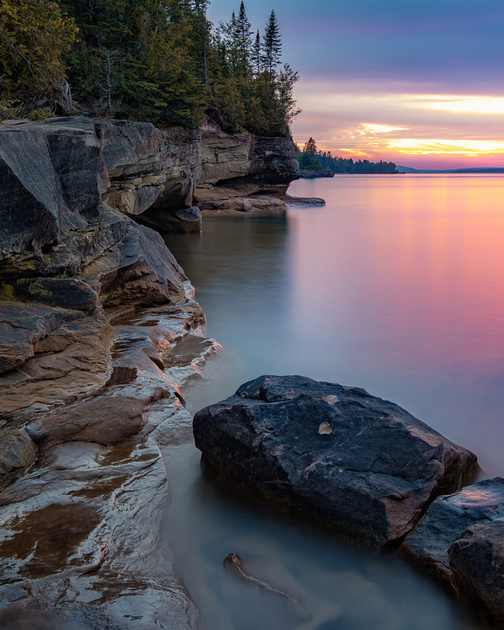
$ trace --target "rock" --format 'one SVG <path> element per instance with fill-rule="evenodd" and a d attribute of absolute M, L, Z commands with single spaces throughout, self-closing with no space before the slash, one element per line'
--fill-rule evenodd
<path fill-rule="evenodd" d="M 297 197 L 289 195 L 285 195 L 284 200 L 289 207 L 293 207 L 302 206 L 300 207 L 309 206 L 325 206 L 326 203 L 324 199 L 312 197 Z"/>
<path fill-rule="evenodd" d="M 84 311 L 90 313 L 94 312 L 98 308 L 100 304 L 97 293 L 91 287 L 88 283 L 80 279 L 72 278 L 36 278 L 22 278 L 13 282 L 13 293 L 16 298 L 30 302 L 34 302 L 51 306 Z"/>
<path fill-rule="evenodd" d="M 311 169 L 300 169 L 300 178 L 306 178 L 310 179 L 317 178 L 330 178 L 334 177 L 334 172 L 330 169 L 317 169 L 319 170 Z"/>
<path fill-rule="evenodd" d="M 130 215 L 139 215 L 149 208 L 160 210 L 158 217 L 165 215 L 167 222 L 163 227 L 163 231 L 170 231 L 177 227 L 177 220 L 171 225 L 170 218 L 174 211 L 191 206 L 194 191 L 201 172 L 200 151 L 200 133 L 196 131 L 187 131 L 181 128 L 174 128 L 164 131 L 159 130 L 150 123 L 135 123 L 124 121 L 95 121 L 96 132 L 102 141 L 106 175 L 102 177 L 103 202 L 120 211 Z"/>
<path fill-rule="evenodd" d="M 266 194 L 281 196 L 285 193 L 290 182 L 299 178 L 299 170 L 296 148 L 291 138 L 281 137 L 256 137 L 246 133 L 229 134 L 224 132 L 213 123 L 208 123 L 202 128 L 201 151 L 202 174 L 194 195 L 197 204 L 224 200 L 236 197 L 246 197 L 257 194 Z"/>
<path fill-rule="evenodd" d="M 63 230 L 85 225 L 85 221 L 79 216 L 81 212 L 96 209 L 99 203 L 98 180 L 98 163 L 99 143 L 95 135 L 92 120 L 76 117 L 15 124 L 3 124 L 0 128 L 0 176 L 3 184 L 0 193 L 0 221 L 2 225 L 2 233 L 0 239 L 0 259 L 8 254 L 25 251 L 34 251 L 58 241 Z"/>
<path fill-rule="evenodd" d="M 484 480 L 473 485 L 468 486 L 453 494 L 439 497 L 432 503 L 413 531 L 408 535 L 397 553 L 414 565 L 438 579 L 447 582 L 450 586 L 455 587 L 453 572 L 448 552 L 451 546 L 467 527 L 504 518 L 504 479 L 497 478 Z"/>
<path fill-rule="evenodd" d="M 0 321 L 2 333 L 0 359 L 4 371 L 11 370 L 0 379 L 0 397 L 2 401 L 2 413 L 8 417 L 12 414 L 21 413 L 31 416 L 36 410 L 46 410 L 52 405 L 70 400 L 97 390 L 108 380 L 110 367 L 110 349 L 112 342 L 112 329 L 103 315 L 86 316 L 81 312 L 38 306 L 30 307 L 13 303 L 0 309 L 4 321 Z"/>
<path fill-rule="evenodd" d="M 27 426 L 27 431 L 32 440 L 38 444 L 45 442 L 56 443 L 72 441 L 88 441 L 106 445 L 112 445 L 125 440 L 141 430 L 145 422 L 144 412 L 148 406 L 148 401 L 142 401 L 132 397 L 119 396 L 99 397 L 90 401 L 66 407 L 65 411 L 48 413 L 44 418 Z"/>
<path fill-rule="evenodd" d="M 83 314 L 78 312 L 33 305 L 26 305 L 15 302 L 0 304 L 0 373 L 10 371 L 22 365 L 36 353 L 42 351 L 44 340 L 58 331 L 63 324 L 82 318 Z"/>
<path fill-rule="evenodd" d="M 188 594 L 176 576 L 170 554 L 159 542 L 160 523 L 169 491 L 167 475 L 160 446 L 173 443 L 190 429 L 191 419 L 180 403 L 177 387 L 189 377 L 189 372 L 164 373 L 157 365 L 169 351 L 177 355 L 176 346 L 191 337 L 192 360 L 186 357 L 186 363 L 197 363 L 197 355 L 207 352 L 203 345 L 194 343 L 194 329 L 199 329 L 204 321 L 201 307 L 190 301 L 181 305 L 164 305 L 149 309 L 124 305 L 108 314 L 112 323 L 115 337 L 112 353 L 112 376 L 105 385 L 85 399 L 49 410 L 27 413 L 28 431 L 40 446 L 36 466 L 20 479 L 13 479 L 0 495 L 0 625 L 38 623 L 41 627 L 118 628 L 195 630 L 198 613 Z M 185 356 L 191 349 L 186 347 L 177 352 Z M 54 385 L 47 383 L 44 391 L 55 389 Z M 79 313 L 78 324 L 88 319 Z M 61 403 L 66 393 L 64 388 L 59 394 Z M 26 370 L 36 357 L 25 364 Z"/>
<path fill-rule="evenodd" d="M 143 213 L 137 220 L 143 224 L 156 229 L 161 232 L 175 232 L 179 233 L 198 232 L 202 230 L 202 217 L 200 209 L 196 206 L 179 209 L 168 212 L 165 210 L 157 208 L 152 208 Z"/>
<path fill-rule="evenodd" d="M 2 490 L 17 477 L 21 475 L 36 459 L 37 448 L 24 429 L 14 428 L 7 427 L 0 429 L 0 491 Z"/>
<path fill-rule="evenodd" d="M 132 303 L 147 306 L 170 303 L 177 304 L 186 301 L 184 285 L 187 278 L 159 234 L 153 230 L 138 225 L 127 218 L 129 230 L 119 244 L 109 250 L 83 269 L 83 275 L 88 282 L 99 286 L 100 298 L 104 306 L 115 306 L 119 304 Z"/>
<path fill-rule="evenodd" d="M 333 530 L 346 539 L 375 548 L 396 546 L 413 528 L 428 505 L 439 494 L 456 491 L 460 486 L 471 482 L 479 469 L 475 455 L 451 442 L 395 404 L 370 395 L 365 390 L 312 380 L 301 376 L 263 376 L 240 387 L 234 396 L 200 411 L 194 417 L 193 427 L 196 446 L 202 451 L 204 462 L 221 476 L 235 485 Z"/>
<path fill-rule="evenodd" d="M 286 204 L 283 198 L 267 194 L 263 195 L 252 195 L 244 197 L 236 196 L 231 196 L 225 199 L 216 199 L 209 201 L 199 203 L 200 210 L 209 213 L 216 211 L 219 213 L 227 214 L 262 211 L 265 212 L 272 212 L 285 211 Z M 217 187 L 214 192 L 216 197 L 221 193 Z"/>
<path fill-rule="evenodd" d="M 459 596 L 466 601 L 474 603 L 490 621 L 500 628 L 504 626 L 504 520 L 496 520 L 492 522 L 476 524 L 466 529 L 454 543 L 449 551 L 450 562 L 455 575 L 455 581 Z"/>

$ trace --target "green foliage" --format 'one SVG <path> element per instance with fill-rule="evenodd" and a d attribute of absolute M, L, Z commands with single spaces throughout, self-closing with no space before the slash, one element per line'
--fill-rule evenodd
<path fill-rule="evenodd" d="M 10 100 L 0 100 L 0 120 L 7 120 L 15 118 L 19 116 L 22 107 L 18 104 L 18 101 Z"/>
<path fill-rule="evenodd" d="M 181 125 L 189 129 L 200 125 L 207 115 L 213 114 L 229 131 L 246 129 L 259 134 L 288 135 L 290 122 L 298 112 L 291 94 L 298 75 L 286 65 L 280 70 L 281 41 L 275 12 L 271 12 L 263 36 L 257 31 L 254 37 L 243 0 L 229 21 L 214 28 L 207 18 L 208 0 L 0 0 L 0 97 L 4 103 L 0 108 L 0 118 L 33 111 L 32 120 L 52 113 L 81 113 L 94 116 L 146 119 L 163 126 Z M 19 113 L 9 104 L 15 101 L 23 105 Z"/>
<path fill-rule="evenodd" d="M 281 40 L 279 32 L 279 28 L 276 16 L 274 10 L 272 10 L 270 16 L 263 39 L 263 61 L 269 72 L 272 72 L 280 62 L 281 54 Z"/>
<path fill-rule="evenodd" d="M 66 77 L 64 58 L 75 40 L 78 30 L 74 21 L 63 14 L 57 2 L 49 0 L 0 0 L 0 97 L 5 100 L 15 99 L 25 103 L 42 98 L 48 101 L 56 101 Z"/>
<path fill-rule="evenodd" d="M 262 39 L 259 31 L 252 38 L 252 29 L 247 17 L 244 3 L 242 1 L 237 18 L 234 11 L 229 22 L 220 24 L 214 36 L 213 45 L 217 53 L 209 66 L 211 105 L 220 112 L 225 126 L 231 131 L 245 129 L 259 135 L 289 135 L 290 124 L 299 111 L 293 98 L 293 88 L 298 78 L 298 74 L 285 64 L 281 70 L 277 70 L 281 54 L 281 42 L 277 20 L 274 11 L 272 11 Z"/>
<path fill-rule="evenodd" d="M 28 115 L 28 120 L 32 121 L 43 120 L 43 119 L 55 117 L 55 115 L 48 106 L 43 108 L 35 109 Z"/>

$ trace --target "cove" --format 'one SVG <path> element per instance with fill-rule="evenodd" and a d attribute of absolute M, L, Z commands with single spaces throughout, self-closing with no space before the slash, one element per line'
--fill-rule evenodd
<path fill-rule="evenodd" d="M 325 208 L 294 208 L 273 217 L 205 217 L 202 235 L 168 236 L 167 243 L 196 288 L 196 297 L 207 315 L 208 331 L 224 348 L 184 392 L 190 412 L 228 396 L 242 383 L 261 374 L 302 374 L 312 378 L 365 387 L 371 393 L 396 402 L 450 439 L 476 452 L 486 475 L 499 475 L 504 432 L 501 426 L 503 341 L 502 256 L 504 178 L 496 176 L 407 175 L 403 176 L 338 176 L 333 179 L 295 182 L 288 191 L 291 195 L 325 197 Z M 371 556 L 303 531 L 277 516 L 240 503 L 203 476 L 199 468 L 199 455 L 188 439 L 166 455 L 173 494 L 165 525 L 166 544 L 174 549 L 179 572 L 201 611 L 201 628 L 362 628 L 372 624 L 380 628 L 464 628 L 464 616 L 431 584 L 398 561 Z M 239 584 L 223 571 L 222 559 L 233 550 L 248 560 L 251 572 L 298 597 L 302 610 L 289 612 Z"/>

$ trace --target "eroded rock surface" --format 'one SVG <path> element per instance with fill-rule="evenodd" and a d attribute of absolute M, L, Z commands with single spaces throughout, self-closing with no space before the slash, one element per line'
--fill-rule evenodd
<path fill-rule="evenodd" d="M 198 613 L 172 567 L 171 557 L 160 556 L 157 541 L 161 511 L 169 492 L 160 446 L 186 438 L 191 422 L 179 390 L 180 384 L 199 373 L 199 366 L 219 345 L 201 335 L 204 315 L 192 298 L 192 288 L 159 234 L 145 225 L 164 231 L 192 231 L 201 229 L 201 211 L 191 204 L 202 169 L 200 133 L 174 129 L 163 132 L 149 124 L 76 117 L 0 124 L 0 363 L 0 627 L 94 628 L 195 629 Z M 247 167 L 239 175 L 251 179 L 253 191 L 277 185 L 285 187 L 291 177 L 277 149 L 248 137 Z M 222 175 L 228 183 L 236 176 L 233 167 Z"/>
<path fill-rule="evenodd" d="M 286 207 L 283 198 L 291 181 L 299 178 L 299 170 L 296 149 L 291 139 L 283 137 L 267 138 L 259 138 L 247 133 L 227 134 L 211 123 L 202 127 L 201 151 L 202 173 L 194 197 L 200 208 L 206 210 L 248 211 L 260 207 Z"/>
<path fill-rule="evenodd" d="M 0 456 L 0 624 L 41 622 L 41 627 L 84 628 L 195 629 L 198 613 L 175 573 L 170 557 L 159 553 L 157 522 L 170 491 L 160 446 L 171 442 L 180 427 L 189 427 L 192 420 L 182 405 L 178 388 L 191 371 L 164 371 L 165 355 L 179 353 L 179 363 L 190 366 L 202 361 L 215 347 L 208 340 L 177 347 L 187 339 L 197 336 L 205 318 L 197 303 L 189 301 L 182 305 L 165 305 L 147 309 L 127 305 L 107 312 L 108 325 L 113 333 L 108 380 L 86 400 L 58 406 L 46 412 L 34 409 L 11 415 L 13 419 L 2 429 Z M 62 403 L 66 389 L 60 392 Z"/>
<path fill-rule="evenodd" d="M 345 538 L 375 548 L 381 548 L 397 544 L 413 528 L 428 505 L 439 494 L 451 492 L 472 481 L 479 468 L 474 454 L 454 444 L 395 404 L 370 395 L 365 390 L 316 381 L 301 376 L 263 376 L 240 387 L 234 396 L 200 411 L 195 416 L 193 426 L 196 445 L 203 453 L 203 461 L 230 482 L 332 529 Z"/>

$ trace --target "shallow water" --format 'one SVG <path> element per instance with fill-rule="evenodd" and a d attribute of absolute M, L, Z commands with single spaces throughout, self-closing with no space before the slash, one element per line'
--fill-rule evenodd
<path fill-rule="evenodd" d="M 364 387 L 373 394 L 395 401 L 450 439 L 476 452 L 487 475 L 504 473 L 501 462 L 504 445 L 504 177 L 480 175 L 403 175 L 399 176 L 338 176 L 333 179 L 294 182 L 289 191 L 292 195 L 325 197 L 326 207 L 289 209 L 286 216 L 205 218 L 203 234 L 169 236 L 167 242 L 196 288 L 196 297 L 208 316 L 208 333 L 223 345 L 223 351 L 208 364 L 202 379 L 184 391 L 191 412 L 231 394 L 242 383 L 263 373 L 283 374 L 298 373 L 314 378 Z M 190 443 L 168 453 L 173 495 L 166 523 L 167 538 L 174 551 L 179 570 L 202 613 L 201 629 L 298 628 L 461 628 L 462 620 L 441 593 L 402 564 L 322 541 L 319 534 L 304 532 L 284 520 L 236 503 L 200 474 L 198 453 Z M 223 571 L 222 560 L 232 550 L 248 559 L 250 572 L 295 595 L 301 602 L 296 610 L 285 610 L 286 604 L 265 593 L 252 592 Z"/>

